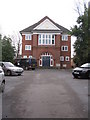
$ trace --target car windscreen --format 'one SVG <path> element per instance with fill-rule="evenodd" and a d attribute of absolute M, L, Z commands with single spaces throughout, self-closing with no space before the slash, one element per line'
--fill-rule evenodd
<path fill-rule="evenodd" d="M 88 63 L 84 64 L 80 67 L 83 68 L 90 68 L 90 64 Z"/>
<path fill-rule="evenodd" d="M 9 62 L 5 62 L 4 65 L 7 67 L 14 67 L 14 65 L 13 64 Z"/>

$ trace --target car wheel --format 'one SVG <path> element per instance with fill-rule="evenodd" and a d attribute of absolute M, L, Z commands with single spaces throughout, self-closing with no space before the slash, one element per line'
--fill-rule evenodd
<path fill-rule="evenodd" d="M 79 77 L 74 75 L 73 78 L 74 76 L 74 80 L 76 78 L 77 79 Z"/>
<path fill-rule="evenodd" d="M 35 68 L 32 68 L 32 70 L 35 70 Z"/>
<path fill-rule="evenodd" d="M 11 75 L 11 71 L 9 69 L 7 72 L 8 77 L 9 76 Z"/>

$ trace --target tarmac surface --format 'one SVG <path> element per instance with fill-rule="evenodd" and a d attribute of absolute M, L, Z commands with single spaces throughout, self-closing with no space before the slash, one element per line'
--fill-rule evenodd
<path fill-rule="evenodd" d="M 2 117 L 5 118 L 88 118 L 88 80 L 86 79 L 73 79 L 71 71 L 71 70 L 48 69 L 36 69 L 35 71 L 29 70 L 31 71 L 24 71 L 24 73 L 20 76 L 6 76 L 6 86 L 5 91 L 2 96 Z M 1 95 L 0 98 L 1 100 Z"/>

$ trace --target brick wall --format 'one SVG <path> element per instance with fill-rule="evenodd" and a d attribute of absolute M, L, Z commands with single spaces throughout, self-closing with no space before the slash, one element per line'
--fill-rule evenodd
<path fill-rule="evenodd" d="M 32 36 L 32 40 L 25 40 L 25 35 L 22 35 L 22 57 L 25 55 L 27 55 L 28 58 L 29 55 L 33 55 L 31 56 L 36 57 L 38 65 L 39 63 L 39 59 L 41 54 L 47 52 L 51 54 L 52 56 L 53 54 L 54 62 L 54 66 L 56 66 L 56 64 L 61 64 L 62 67 L 64 65 L 62 64 L 67 64 L 67 68 L 71 68 L 71 36 L 68 36 L 68 41 L 62 41 L 61 39 L 61 35 L 55 35 L 55 46 L 48 46 L 38 45 L 38 36 L 37 34 L 33 34 Z M 61 55 L 65 57 L 65 56 L 69 56 L 70 58 L 70 60 L 68 61 L 60 62 L 60 57 Z M 67 45 L 68 47 L 68 51 L 61 51 L 61 46 L 63 45 Z M 32 47 L 31 51 L 29 50 L 30 51 L 25 51 L 25 45 L 31 45 Z"/>

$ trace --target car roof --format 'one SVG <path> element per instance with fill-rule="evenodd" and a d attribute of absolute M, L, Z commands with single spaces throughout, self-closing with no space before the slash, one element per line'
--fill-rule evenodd
<path fill-rule="evenodd" d="M 90 63 L 84 63 L 86 64 L 82 64 L 85 65 L 90 65 Z"/>
<path fill-rule="evenodd" d="M 87 66 L 88 68 L 90 65 L 90 63 L 84 63 L 86 64 L 82 64 L 81 67 Z"/>

